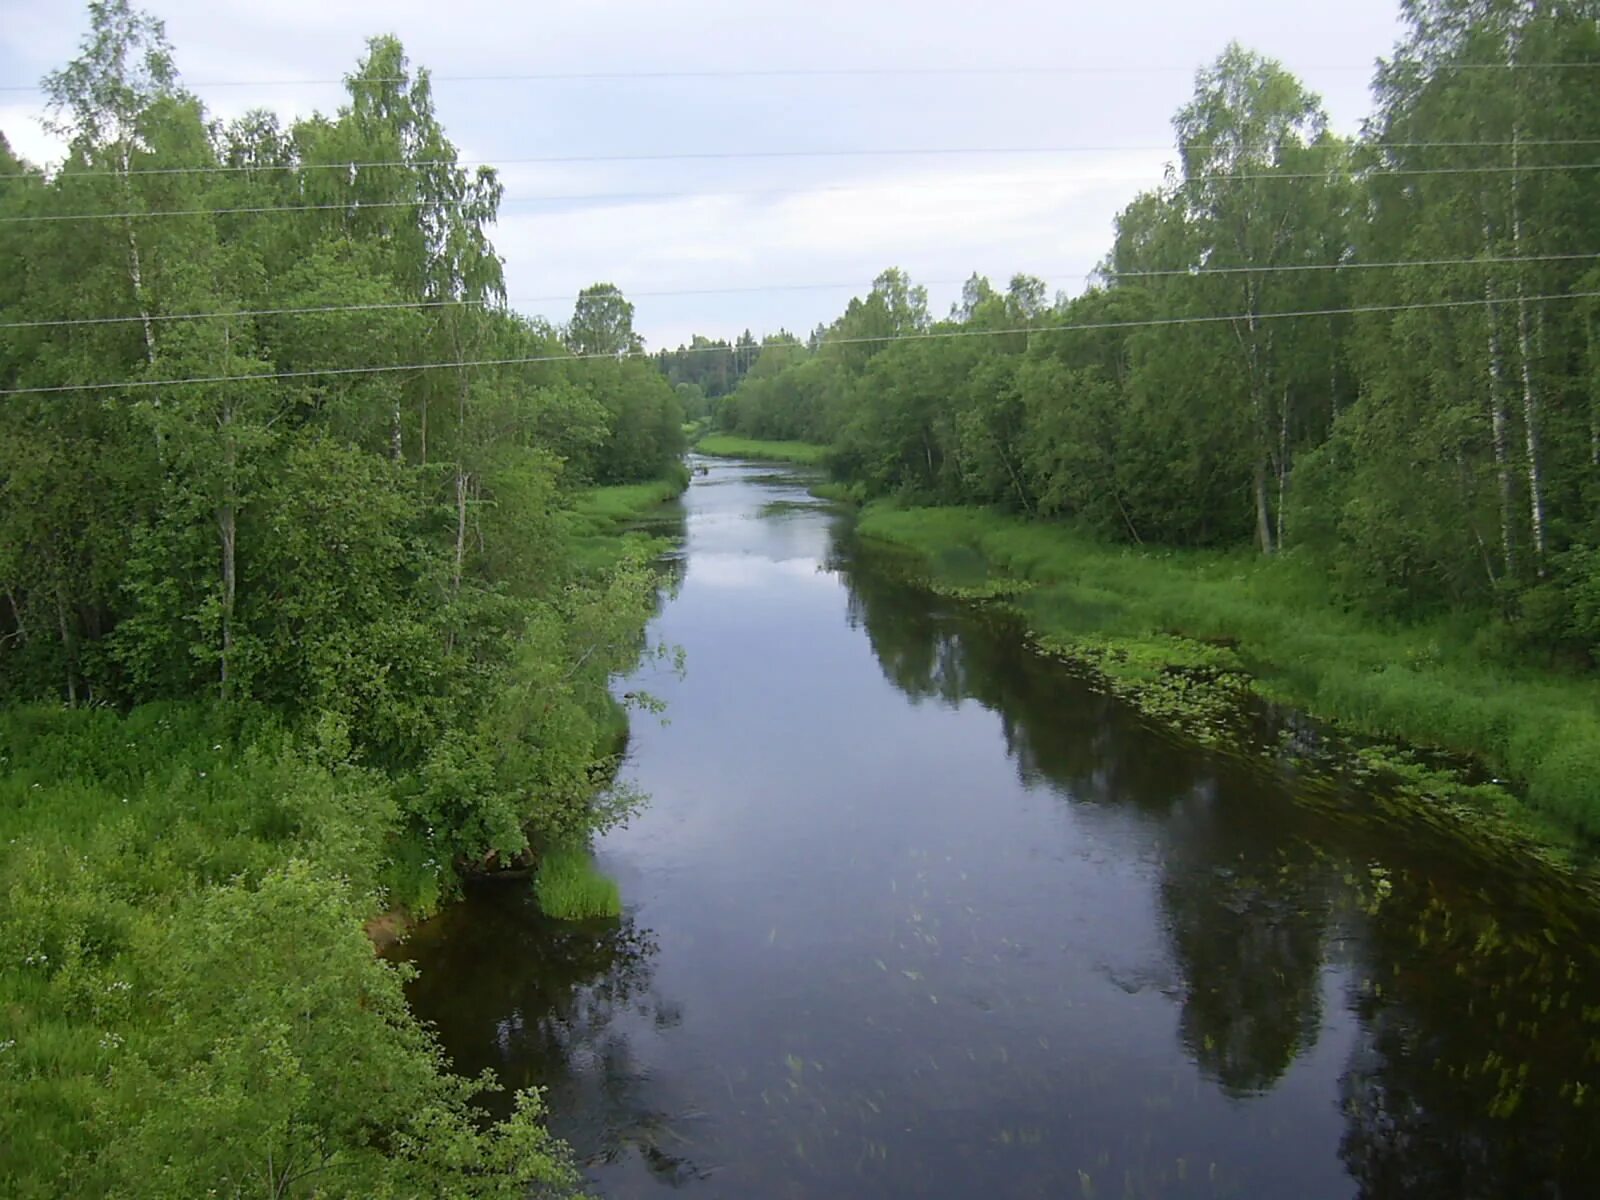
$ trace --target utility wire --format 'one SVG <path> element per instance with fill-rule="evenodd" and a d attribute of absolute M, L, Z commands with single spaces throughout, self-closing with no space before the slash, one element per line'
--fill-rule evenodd
<path fill-rule="evenodd" d="M 1487 300 L 1480 296 L 1471 299 L 1247 314 L 1218 315 L 989 329 L 932 330 L 920 333 L 822 339 L 824 345 L 861 345 L 1024 334 L 1043 334 L 1151 328 L 1281 319 L 1448 309 L 1500 304 L 1544 302 L 1600 297 L 1598 290 Z M 0 389 L 0 396 L 154 388 L 454 369 L 531 365 L 545 363 L 654 357 L 654 353 L 642 350 L 617 353 L 569 353 L 354 367 L 315 368 L 244 375 L 214 375 L 155 380 L 134 380 Z M 727 346 L 681 347 L 680 353 L 719 352 Z"/>
<path fill-rule="evenodd" d="M 376 169 L 426 169 L 479 166 L 600 164 L 645 162 L 755 160 L 810 158 L 1021 155 L 1174 151 L 1178 154 L 1213 149 L 1213 144 L 1199 143 L 1175 146 L 1169 143 L 1136 145 L 1088 144 L 1028 147 L 942 147 L 857 149 L 694 151 L 634 154 L 601 154 L 463 159 L 393 160 L 238 164 L 59 171 L 52 176 L 52 181 L 205 174 L 332 171 L 351 173 Z M 1475 149 L 1600 146 L 1600 138 L 1573 138 L 1569 139 L 1450 141 L 1341 141 L 1292 147 L 1302 151 L 1423 148 Z M 1279 150 L 1278 146 L 1238 147 L 1218 143 L 1222 148 L 1247 153 Z M 28 178 L 33 172 L 0 172 L 0 178 Z"/>
<path fill-rule="evenodd" d="M 425 78 L 432 83 L 585 82 L 624 82 L 680 80 L 737 80 L 761 78 L 843 78 L 994 77 L 1084 75 L 1194 74 L 1194 65 L 1160 64 L 1079 64 L 972 67 L 946 66 L 908 67 L 846 67 L 556 72 L 528 72 L 493 74 L 436 74 L 422 69 L 417 75 L 322 78 L 193 81 L 187 88 L 290 87 L 337 85 L 349 87 L 409 84 Z M 1539 62 L 1476 62 L 1429 64 L 1429 71 L 1520 71 L 1600 68 L 1600 59 Z M 1371 72 L 1373 63 L 1324 65 L 1304 68 L 1304 72 Z M 0 92 L 36 92 L 45 90 L 42 84 L 0 84 Z"/>
<path fill-rule="evenodd" d="M 1442 259 L 1415 259 L 1377 262 L 1349 261 L 1345 262 L 1216 267 L 1199 267 L 1121 271 L 1094 269 L 1086 274 L 1117 279 L 1178 277 L 1185 278 L 1224 275 L 1413 268 L 1464 267 L 1595 260 L 1600 252 Z M 113 324 L 246 318 L 376 311 L 415 310 L 461 307 L 494 307 L 492 300 L 442 300 L 233 310 L 164 314 L 129 315 L 0 322 L 0 329 L 25 329 L 94 326 Z M 860 280 L 851 282 L 775 284 L 684 289 L 632 291 L 626 294 L 634 298 L 657 298 L 801 291 L 830 291 L 860 288 Z M 507 298 L 507 306 L 572 301 L 572 293 L 555 295 Z M 957 286 L 968 281 L 964 279 L 920 279 L 923 286 Z"/>
<path fill-rule="evenodd" d="M 239 214 L 296 213 L 326 211 L 425 207 L 419 199 L 370 201 L 351 200 L 329 203 L 122 211 L 106 213 L 43 214 L 0 217 L 0 224 L 10 224 L 118 220 Z M 784 196 L 865 191 L 882 185 L 871 180 L 861 183 L 761 189 L 712 189 L 540 195 L 502 198 L 500 204 L 583 203 L 661 199 Z M 1600 169 L 1600 162 L 1380 170 L 1368 172 L 1373 179 L 1471 174 L 1518 174 Z M 1056 180 L 1039 179 L 970 181 L 985 186 L 1018 188 L 1058 186 L 1068 183 L 1124 183 L 1145 181 L 1148 175 L 1074 176 Z M 1243 181 L 1284 181 L 1327 180 L 1327 172 L 1221 172 L 1188 176 L 1182 183 L 1218 180 Z M 456 208 L 479 202 L 472 200 L 439 200 L 426 203 L 440 208 Z"/>

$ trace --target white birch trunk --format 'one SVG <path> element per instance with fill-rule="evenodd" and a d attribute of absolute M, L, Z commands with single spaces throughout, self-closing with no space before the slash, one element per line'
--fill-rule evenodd
<path fill-rule="evenodd" d="M 236 600 L 236 530 L 237 512 L 235 486 L 237 451 L 233 428 L 234 412 L 231 394 L 226 385 L 222 385 L 222 405 L 219 419 L 224 445 L 224 470 L 223 493 L 217 514 L 221 561 L 221 580 L 222 584 L 220 686 L 224 700 L 230 697 L 230 669 L 233 646 L 233 622 Z M 225 327 L 224 334 L 224 374 L 229 360 L 227 349 L 231 340 Z"/>
<path fill-rule="evenodd" d="M 1492 283 L 1485 282 L 1485 311 L 1488 334 L 1489 372 L 1489 404 L 1491 420 L 1491 445 L 1497 480 L 1502 556 L 1505 574 L 1514 575 L 1516 564 L 1513 509 L 1514 505 L 1508 447 L 1508 415 L 1504 404 L 1505 378 L 1503 352 L 1498 331 L 1498 311 Z"/>
<path fill-rule="evenodd" d="M 144 287 L 141 256 L 132 217 L 125 217 L 123 221 L 129 252 L 129 268 L 132 291 L 141 321 L 148 364 L 154 365 L 156 357 L 153 323 L 144 298 Z M 123 142 L 121 149 L 123 191 L 127 208 L 132 211 L 132 190 L 130 185 L 131 157 L 127 142 Z"/>
<path fill-rule="evenodd" d="M 1540 405 L 1534 378 L 1529 313 L 1519 268 L 1516 285 L 1517 323 L 1526 447 L 1526 460 L 1532 541 L 1538 574 L 1543 575 L 1546 546 L 1543 484 L 1540 457 Z M 1519 207 L 1518 136 L 1515 132 L 1513 138 L 1512 213 L 1512 235 L 1514 255 L 1522 257 L 1522 233 Z"/>

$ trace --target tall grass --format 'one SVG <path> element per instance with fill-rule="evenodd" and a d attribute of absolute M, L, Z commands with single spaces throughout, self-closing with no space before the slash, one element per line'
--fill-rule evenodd
<path fill-rule="evenodd" d="M 672 469 L 661 478 L 640 483 L 588 488 L 577 493 L 573 499 L 572 516 L 575 526 L 580 532 L 599 533 L 609 532 L 614 526 L 637 518 L 682 493 L 688 485 L 687 469 L 680 466 Z"/>
<path fill-rule="evenodd" d="M 250 1105 L 218 1109 L 210 1140 L 197 1129 L 182 1170 L 199 1171 L 237 1150 L 229 1170 L 259 1149 L 254 1119 L 267 1120 L 292 1086 L 379 1096 L 402 1074 L 424 1090 L 450 1090 L 422 1033 L 404 1013 L 397 977 L 374 958 L 360 927 L 382 904 L 416 900 L 393 889 L 391 858 L 402 835 L 391 790 L 375 775 L 326 768 L 300 749 L 269 714 L 253 709 L 156 702 L 123 716 L 104 709 L 21 708 L 0 712 L 0 1059 L 0 1195 L 154 1195 L 177 1171 L 152 1150 L 164 1113 L 205 1111 L 204 1088 L 220 1089 L 229 1040 L 264 1030 L 292 1030 L 273 1046 L 274 1083 L 249 1089 Z M 350 1020 L 304 1021 L 311 990 Z M 353 1145 L 333 1151 L 357 1160 L 382 1153 Z"/>
<path fill-rule="evenodd" d="M 831 447 L 799 441 L 773 441 L 750 439 L 724 434 L 712 434 L 701 437 L 694 449 L 707 455 L 768 461 L 792 462 L 807 465 L 822 465 L 831 451 Z"/>
<path fill-rule="evenodd" d="M 1035 584 L 1018 602 L 1036 632 L 1057 645 L 1105 650 L 1108 646 L 1135 662 L 1163 652 L 1163 645 L 1221 644 L 1254 677 L 1256 690 L 1359 733 L 1465 754 L 1523 788 L 1529 802 L 1589 837 L 1600 836 L 1600 682 L 1509 666 L 1480 655 L 1460 617 L 1410 624 L 1382 622 L 1343 608 L 1329 596 L 1317 571 L 1291 554 L 1269 560 L 1249 552 L 1153 551 L 1102 544 L 1066 526 L 1025 521 L 988 510 L 905 508 L 875 502 L 861 515 L 860 532 L 915 549 L 937 569 L 941 561 L 963 562 L 964 572 L 1020 578 Z"/>
<path fill-rule="evenodd" d="M 535 895 L 542 909 L 548 915 L 563 920 L 615 917 L 621 913 L 620 892 L 617 884 L 598 870 L 587 850 L 580 847 L 551 848 L 541 859 L 534 882 Z"/>
<path fill-rule="evenodd" d="M 603 571 L 615 565 L 626 551 L 629 542 L 649 535 L 624 529 L 629 523 L 642 520 L 688 487 L 689 471 L 679 463 L 658 479 L 639 483 L 588 488 L 575 494 L 570 511 L 566 514 L 570 553 L 573 561 L 586 570 Z"/>

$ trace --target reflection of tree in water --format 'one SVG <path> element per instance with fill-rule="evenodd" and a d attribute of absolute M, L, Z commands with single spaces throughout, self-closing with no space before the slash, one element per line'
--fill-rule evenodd
<path fill-rule="evenodd" d="M 679 1153 L 683 1143 L 672 1116 L 681 1107 L 653 1093 L 651 1082 L 636 1063 L 633 1039 L 680 1023 L 678 1011 L 655 992 L 652 977 L 656 940 L 627 917 L 611 921 L 560 922 L 543 917 L 522 886 L 506 882 L 483 887 L 424 926 L 396 956 L 412 959 L 421 972 L 407 989 L 415 1012 L 433 1023 L 457 1070 L 467 1075 L 491 1068 L 507 1091 L 482 1097 L 484 1107 L 497 1116 L 509 1111 L 513 1090 L 535 1086 L 547 1089 L 554 1131 L 568 1141 L 586 1164 L 613 1160 L 632 1148 L 661 1177 L 673 1183 L 697 1176 L 699 1170 Z"/>
<path fill-rule="evenodd" d="M 935 697 L 953 703 L 968 696 L 962 642 L 952 623 L 941 618 L 931 605 L 907 603 L 911 593 L 907 584 L 853 562 L 841 564 L 848 589 L 847 618 L 852 628 L 863 629 L 886 678 L 915 702 Z"/>
<path fill-rule="evenodd" d="M 1364 948 L 1366 976 L 1351 999 L 1363 1029 L 1339 1088 L 1348 1126 L 1339 1151 L 1364 1198 L 1600 1195 L 1600 1009 L 1593 1002 L 1600 989 L 1600 931 L 1593 916 L 1546 898 L 1533 907 L 1477 892 L 1451 897 L 1438 887 L 1403 880 L 1375 914 Z"/>
<path fill-rule="evenodd" d="M 1330 925 L 1338 923 L 1353 967 L 1368 976 L 1350 1002 L 1361 1032 L 1339 1086 L 1348 1125 L 1339 1152 L 1364 1197 L 1600 1196 L 1600 920 L 1568 891 L 1520 888 L 1504 855 L 1408 833 L 1400 838 L 1285 802 L 1276 783 L 1227 758 L 1178 749 L 1115 702 L 1064 682 L 1060 668 L 1028 655 L 1013 632 L 923 594 L 874 564 L 845 558 L 852 619 L 865 628 L 887 677 L 911 696 L 975 701 L 997 712 L 1022 778 L 1045 777 L 1078 804 L 1139 812 L 1162 842 L 1159 898 L 1174 958 L 1181 971 L 1179 1037 L 1203 1071 L 1232 1096 L 1265 1092 L 1313 1044 L 1321 1021 L 1321 975 Z M 1386 899 L 1365 863 L 1400 858 Z M 1346 859 L 1363 865 L 1344 879 Z"/>
<path fill-rule="evenodd" d="M 872 562 L 845 557 L 851 621 L 865 630 L 887 678 L 910 696 L 975 701 L 999 714 L 1009 750 L 1024 780 L 1043 777 L 1079 802 L 1130 808 L 1152 820 L 1166 846 L 1159 896 L 1175 959 L 1182 973 L 1180 1039 L 1202 1070 L 1231 1095 L 1264 1092 L 1315 1039 L 1320 1023 L 1320 981 L 1332 889 L 1329 866 L 1307 849 L 1276 789 L 1242 766 L 1181 750 L 1110 697 L 1065 683 L 1060 665 L 1042 661 L 1023 646 L 1017 631 L 960 607 L 939 604 Z"/>
<path fill-rule="evenodd" d="M 1297 1057 L 1315 1043 L 1321 1020 L 1320 985 L 1330 901 L 1325 869 L 1302 843 L 1286 841 L 1270 822 L 1251 819 L 1253 806 L 1222 803 L 1215 782 L 1207 781 L 1175 801 L 1169 825 L 1170 842 L 1159 892 L 1172 948 L 1184 976 L 1180 1038 L 1201 1069 L 1229 1095 L 1257 1094 L 1271 1088 Z"/>
<path fill-rule="evenodd" d="M 1138 806 L 1164 816 L 1167 796 L 1191 785 L 1195 762 L 1173 753 L 1171 742 L 1132 720 L 1115 698 L 1065 682 L 1061 665 L 1044 661 L 1027 648 L 1014 622 L 934 599 L 870 557 L 845 553 L 836 555 L 836 562 L 849 588 L 849 622 L 865 632 L 886 678 L 912 699 L 937 698 L 951 704 L 971 700 L 996 713 L 1009 751 L 1024 782 L 1044 778 L 1081 800 Z"/>

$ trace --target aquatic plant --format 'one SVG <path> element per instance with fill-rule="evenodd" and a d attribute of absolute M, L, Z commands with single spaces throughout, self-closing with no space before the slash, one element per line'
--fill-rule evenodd
<path fill-rule="evenodd" d="M 621 912 L 620 893 L 617 883 L 599 871 L 587 850 L 581 847 L 557 847 L 547 851 L 541 860 L 534 882 L 535 895 L 543 911 L 550 916 L 564 921 L 619 916 Z"/>

